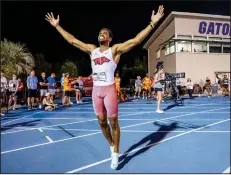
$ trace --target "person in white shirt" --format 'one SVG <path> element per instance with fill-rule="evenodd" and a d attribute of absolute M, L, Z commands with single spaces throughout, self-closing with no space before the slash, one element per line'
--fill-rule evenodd
<path fill-rule="evenodd" d="M 98 36 L 99 48 L 92 44 L 88 44 L 81 41 L 63 29 L 59 24 L 59 15 L 56 20 L 53 13 L 46 15 L 46 19 L 67 41 L 74 46 L 83 51 L 89 54 L 91 59 L 92 74 L 93 80 L 93 87 L 92 98 L 94 110 L 98 119 L 103 135 L 105 136 L 110 146 L 111 150 L 111 158 L 112 156 L 111 166 L 112 170 L 118 168 L 119 158 L 120 129 L 118 121 L 118 100 L 115 87 L 114 75 L 117 65 L 119 62 L 121 55 L 127 52 L 140 43 L 145 39 L 152 30 L 157 23 L 164 15 L 164 10 L 163 6 L 159 6 L 156 16 L 154 11 L 152 12 L 151 21 L 148 26 L 144 29 L 134 38 L 122 43 L 114 44 L 111 48 L 110 46 L 113 36 L 112 32 L 106 28 L 101 29 Z M 107 118 L 109 119 L 111 127 L 111 131 L 107 122 Z"/>
<path fill-rule="evenodd" d="M 12 108 L 14 111 L 17 103 L 17 92 L 19 84 L 19 80 L 18 82 L 17 77 L 15 74 L 12 76 L 12 80 L 9 81 L 9 90 L 11 93 L 9 97 L 8 107 L 10 107 L 12 102 L 14 102 L 13 104 L 13 108 Z"/>
<path fill-rule="evenodd" d="M 8 83 L 7 80 L 4 75 L 4 72 L 1 72 L 1 89 L 0 87 L 1 91 L 0 94 L 1 92 L 1 100 L 0 98 L 1 102 L 0 100 L 1 105 L 1 107 L 3 103 L 6 103 L 4 101 L 6 100 L 4 100 L 6 96 L 7 84 Z M 1 113 L 1 116 L 5 116 L 5 114 L 3 113 Z"/>
<path fill-rule="evenodd" d="M 187 89 L 190 99 L 192 99 L 193 88 L 193 84 L 190 78 L 188 78 L 187 81 L 186 85 Z"/>

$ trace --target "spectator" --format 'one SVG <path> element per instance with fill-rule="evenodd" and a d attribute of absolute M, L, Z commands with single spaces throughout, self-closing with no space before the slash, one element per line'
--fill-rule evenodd
<path fill-rule="evenodd" d="M 37 77 L 35 76 L 35 72 L 33 69 L 30 74 L 31 75 L 27 77 L 27 81 L 28 95 L 28 110 L 35 109 L 37 108 L 34 105 L 35 98 L 37 97 L 38 81 Z"/>
<path fill-rule="evenodd" d="M 63 100 L 63 105 L 71 105 L 70 101 L 71 91 L 71 83 L 69 79 L 69 73 L 67 73 L 65 74 L 64 83 L 64 92 L 65 94 Z"/>
<path fill-rule="evenodd" d="M 188 78 L 187 81 L 186 85 L 187 89 L 190 99 L 192 99 L 193 87 L 193 83 L 192 83 L 190 78 Z"/>
<path fill-rule="evenodd" d="M 24 87 L 24 83 L 22 82 L 20 78 L 18 78 L 19 85 L 17 91 L 17 97 L 19 101 L 20 105 L 25 103 L 25 100 L 23 94 Z"/>
<path fill-rule="evenodd" d="M 12 80 L 9 81 L 9 89 L 10 93 L 8 105 L 8 108 L 10 108 L 12 102 L 14 102 L 13 107 L 12 109 L 15 110 L 17 102 L 17 92 L 19 85 L 19 81 L 17 80 L 17 76 L 15 75 L 13 75 Z"/>
<path fill-rule="evenodd" d="M 51 97 L 53 101 L 54 99 L 54 98 L 56 91 L 56 86 L 55 73 L 51 73 L 51 76 L 47 78 L 48 82 L 48 93 L 50 93 L 52 97 Z"/>
<path fill-rule="evenodd" d="M 138 96 L 138 98 L 140 98 L 141 88 L 142 85 L 141 78 L 140 76 L 137 76 L 137 80 L 135 82 L 135 93 L 134 98 L 136 98 L 136 93 Z M 154 81 L 153 80 L 153 82 L 154 82 Z"/>
<path fill-rule="evenodd" d="M 76 91 L 76 100 L 77 104 L 82 103 L 82 92 L 84 87 L 83 84 L 82 78 L 83 77 L 79 76 L 77 81 L 78 87 L 78 89 Z"/>
<path fill-rule="evenodd" d="M 1 107 L 4 102 L 5 104 L 5 100 L 4 100 L 6 96 L 7 84 L 7 80 L 4 75 L 4 72 L 1 72 L 1 92 L 0 90 L 1 96 Z M 1 116 L 5 116 L 5 114 L 1 113 Z"/>
<path fill-rule="evenodd" d="M 43 108 L 42 107 L 42 103 L 43 99 L 45 96 L 48 90 L 48 85 L 47 87 L 48 83 L 48 80 L 46 78 L 46 73 L 44 72 L 41 73 L 41 78 L 39 80 L 39 89 L 40 93 L 39 104 L 39 109 Z"/>
<path fill-rule="evenodd" d="M 54 104 L 53 100 L 52 99 L 52 95 L 50 93 L 46 93 L 45 96 L 45 98 L 43 100 L 43 105 L 45 110 L 55 110 L 57 108 L 57 104 Z"/>
<path fill-rule="evenodd" d="M 64 74 L 63 72 L 62 77 L 60 81 L 61 83 L 62 97 L 63 98 L 65 94 L 64 93 L 64 84 L 65 72 Z"/>

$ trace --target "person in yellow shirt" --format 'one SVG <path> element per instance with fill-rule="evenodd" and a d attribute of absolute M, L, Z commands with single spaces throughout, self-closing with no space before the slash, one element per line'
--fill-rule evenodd
<path fill-rule="evenodd" d="M 71 86 L 72 84 L 69 80 L 69 73 L 66 73 L 64 79 L 64 92 L 63 105 L 70 105 L 70 101 L 71 91 Z"/>
<path fill-rule="evenodd" d="M 146 93 L 146 100 L 148 96 L 149 97 L 150 97 L 151 89 L 152 81 L 148 73 L 146 73 L 146 76 L 142 81 L 143 97 L 144 100 L 144 93 Z"/>
<path fill-rule="evenodd" d="M 116 73 L 115 81 L 116 91 L 118 96 L 118 100 L 121 92 L 120 86 L 121 80 L 121 78 L 120 78 L 118 73 Z"/>

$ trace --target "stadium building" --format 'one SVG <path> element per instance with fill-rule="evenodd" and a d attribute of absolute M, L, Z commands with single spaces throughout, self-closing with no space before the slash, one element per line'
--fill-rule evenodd
<path fill-rule="evenodd" d="M 192 78 L 193 83 L 203 85 L 205 82 L 206 77 L 209 77 L 213 83 L 218 82 L 214 74 L 218 72 L 219 77 L 223 78 L 223 74 L 227 74 L 230 80 L 230 17 L 228 16 L 213 15 L 193 13 L 176 12 L 172 12 L 157 29 L 146 43 L 145 42 L 144 48 L 148 50 L 148 71 L 151 77 L 155 70 L 155 66 L 158 61 L 164 61 L 165 71 L 170 73 L 181 72 L 187 73 L 185 79 L 179 80 L 183 83 L 188 78 Z"/>

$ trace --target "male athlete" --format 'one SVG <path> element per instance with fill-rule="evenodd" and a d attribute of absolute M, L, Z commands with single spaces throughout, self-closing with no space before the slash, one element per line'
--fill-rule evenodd
<path fill-rule="evenodd" d="M 143 41 L 152 30 L 158 21 L 163 17 L 164 13 L 163 14 L 164 9 L 163 6 L 160 6 L 156 15 L 152 11 L 151 21 L 146 28 L 141 31 L 136 37 L 127 41 L 123 43 L 116 44 L 111 47 L 108 46 L 112 40 L 112 32 L 108 29 L 104 28 L 100 30 L 98 38 L 99 44 L 99 48 L 91 44 L 87 44 L 77 39 L 72 35 L 63 29 L 59 24 L 60 19 L 59 16 L 55 19 L 52 13 L 46 15 L 46 19 L 68 42 L 74 46 L 90 55 L 92 69 L 93 85 L 92 99 L 93 101 L 94 110 L 97 116 L 102 132 L 110 144 L 112 161 L 111 166 L 112 169 L 116 169 L 118 165 L 119 151 L 120 134 L 120 130 L 118 122 L 118 108 L 117 95 L 115 87 L 114 74 L 115 70 L 120 59 L 121 54 L 125 53 Z M 112 130 L 112 135 L 109 126 L 107 122 L 107 116 L 109 119 Z"/>

